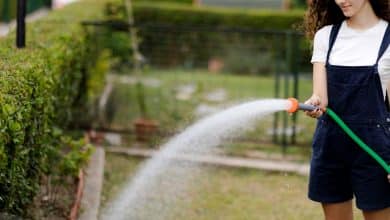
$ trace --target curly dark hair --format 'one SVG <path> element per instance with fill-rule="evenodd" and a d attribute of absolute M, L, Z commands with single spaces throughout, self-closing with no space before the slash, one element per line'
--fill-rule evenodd
<path fill-rule="evenodd" d="M 311 39 L 314 37 L 315 32 L 324 26 L 339 23 L 346 19 L 338 5 L 335 2 L 335 0 L 312 0 L 307 11 L 305 18 L 305 31 L 307 36 Z M 389 0 L 369 0 L 370 3 L 375 13 L 378 17 L 390 22 L 390 9 Z"/>

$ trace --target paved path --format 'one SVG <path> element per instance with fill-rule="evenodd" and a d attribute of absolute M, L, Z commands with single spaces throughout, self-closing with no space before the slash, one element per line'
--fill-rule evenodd
<path fill-rule="evenodd" d="M 291 162 L 270 160 L 258 159 L 252 159 L 241 157 L 224 156 L 216 155 L 203 155 L 177 154 L 168 157 L 173 159 L 190 161 L 208 164 L 224 166 L 236 167 L 251 168 L 269 171 L 286 172 L 290 172 L 299 174 L 307 176 L 309 173 L 309 164 L 305 163 L 297 163 Z M 156 150 L 122 147 L 107 147 L 106 150 L 108 152 L 117 153 L 121 153 L 133 156 L 150 157 L 157 153 Z"/>
<path fill-rule="evenodd" d="M 26 22 L 31 22 L 39 19 L 45 16 L 49 13 L 49 9 L 43 8 L 27 15 L 26 18 Z M 9 32 L 16 27 L 16 21 L 14 20 L 9 23 L 0 23 L 0 37 L 4 37 L 4 36 L 8 35 Z"/>

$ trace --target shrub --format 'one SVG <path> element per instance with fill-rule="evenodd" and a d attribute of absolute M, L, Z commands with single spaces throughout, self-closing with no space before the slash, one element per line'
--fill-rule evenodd
<path fill-rule="evenodd" d="M 2 104 L 0 110 L 0 210 L 24 216 L 26 212 L 24 208 L 31 202 L 38 189 L 40 177 L 43 171 L 48 172 L 58 166 L 70 172 L 74 168 L 70 168 L 65 164 L 72 164 L 71 158 L 75 158 L 75 165 L 80 166 L 80 158 L 74 155 L 75 150 L 68 150 L 64 149 L 69 141 L 64 142 L 64 136 L 61 131 L 71 124 L 74 110 L 81 108 L 88 109 L 84 106 L 78 106 L 82 103 L 92 103 L 103 86 L 105 68 L 95 68 L 105 62 L 103 58 L 100 48 L 96 46 L 97 39 L 94 33 L 81 26 L 80 22 L 85 19 L 101 18 L 104 0 L 85 0 L 70 5 L 62 10 L 51 12 L 47 17 L 27 25 L 27 48 L 18 50 L 14 47 L 14 33 L 9 34 L 6 38 L 0 40 L 0 100 Z M 47 156 L 60 151 L 73 152 L 68 156 L 64 156 L 62 161 L 53 161 Z M 79 155 L 84 155 L 82 149 Z"/>

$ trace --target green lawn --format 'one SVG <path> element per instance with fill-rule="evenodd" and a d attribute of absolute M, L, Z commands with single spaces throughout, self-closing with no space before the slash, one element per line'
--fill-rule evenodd
<path fill-rule="evenodd" d="M 214 107 L 229 106 L 244 102 L 248 100 L 271 98 L 275 97 L 274 92 L 274 78 L 270 76 L 266 77 L 262 76 L 249 76 L 226 74 L 215 74 L 204 71 L 156 70 L 149 70 L 144 73 L 144 78 L 153 80 L 158 82 L 159 86 L 145 86 L 146 103 L 149 116 L 159 122 L 160 126 L 160 130 L 164 133 L 172 133 L 182 129 L 197 120 L 194 110 L 201 105 L 206 105 L 210 107 Z M 108 107 L 111 108 L 111 126 L 117 128 L 124 128 L 131 129 L 133 119 L 140 115 L 139 108 L 137 103 L 136 88 L 134 84 L 121 83 L 116 79 L 112 98 Z M 311 142 L 312 134 L 314 130 L 315 120 L 305 117 L 302 113 L 298 113 L 298 126 L 301 130 L 297 137 L 297 141 L 307 146 Z M 273 121 L 273 117 L 267 117 L 260 121 L 256 129 L 244 137 L 259 140 L 270 141 L 272 137 L 267 132 L 272 127 Z M 299 81 L 299 93 L 303 102 L 311 93 L 311 81 L 302 77 Z M 223 89 L 226 93 L 226 100 L 222 102 L 209 101 L 205 97 L 210 93 L 218 89 Z M 181 86 L 188 86 L 193 89 L 193 93 L 186 99 L 177 99 L 177 89 Z M 124 76 L 123 72 L 120 76 Z M 115 75 L 117 79 L 119 75 Z M 282 117 L 284 113 L 280 115 Z"/>
<path fill-rule="evenodd" d="M 274 173 L 266 172 L 250 169 L 231 169 L 209 166 L 202 166 L 202 171 L 199 177 L 196 181 L 192 181 L 186 193 L 171 211 L 169 219 L 213 220 L 218 219 L 232 219 L 240 220 L 244 219 L 285 220 L 305 220 L 322 219 L 322 211 L 320 205 L 307 199 L 307 177 L 281 173 Z M 104 206 L 108 200 L 118 193 L 125 180 L 133 174 L 142 160 L 122 155 L 108 153 L 106 156 L 105 177 L 102 202 Z M 355 210 L 356 219 L 362 219 L 356 208 Z"/>

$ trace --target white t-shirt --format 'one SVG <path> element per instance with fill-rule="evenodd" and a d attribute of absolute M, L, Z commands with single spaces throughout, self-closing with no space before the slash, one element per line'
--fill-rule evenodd
<path fill-rule="evenodd" d="M 330 65 L 353 66 L 362 66 L 375 65 L 382 40 L 388 24 L 388 22 L 384 20 L 380 20 L 376 25 L 363 31 L 349 28 L 345 20 L 342 24 L 330 54 L 329 61 Z M 317 62 L 325 63 L 329 45 L 329 39 L 332 26 L 328 24 L 316 32 L 314 39 L 313 55 L 311 61 L 312 63 Z M 387 86 L 390 82 L 390 46 L 389 46 L 378 62 L 378 69 L 381 81 L 383 93 L 385 95 Z"/>

